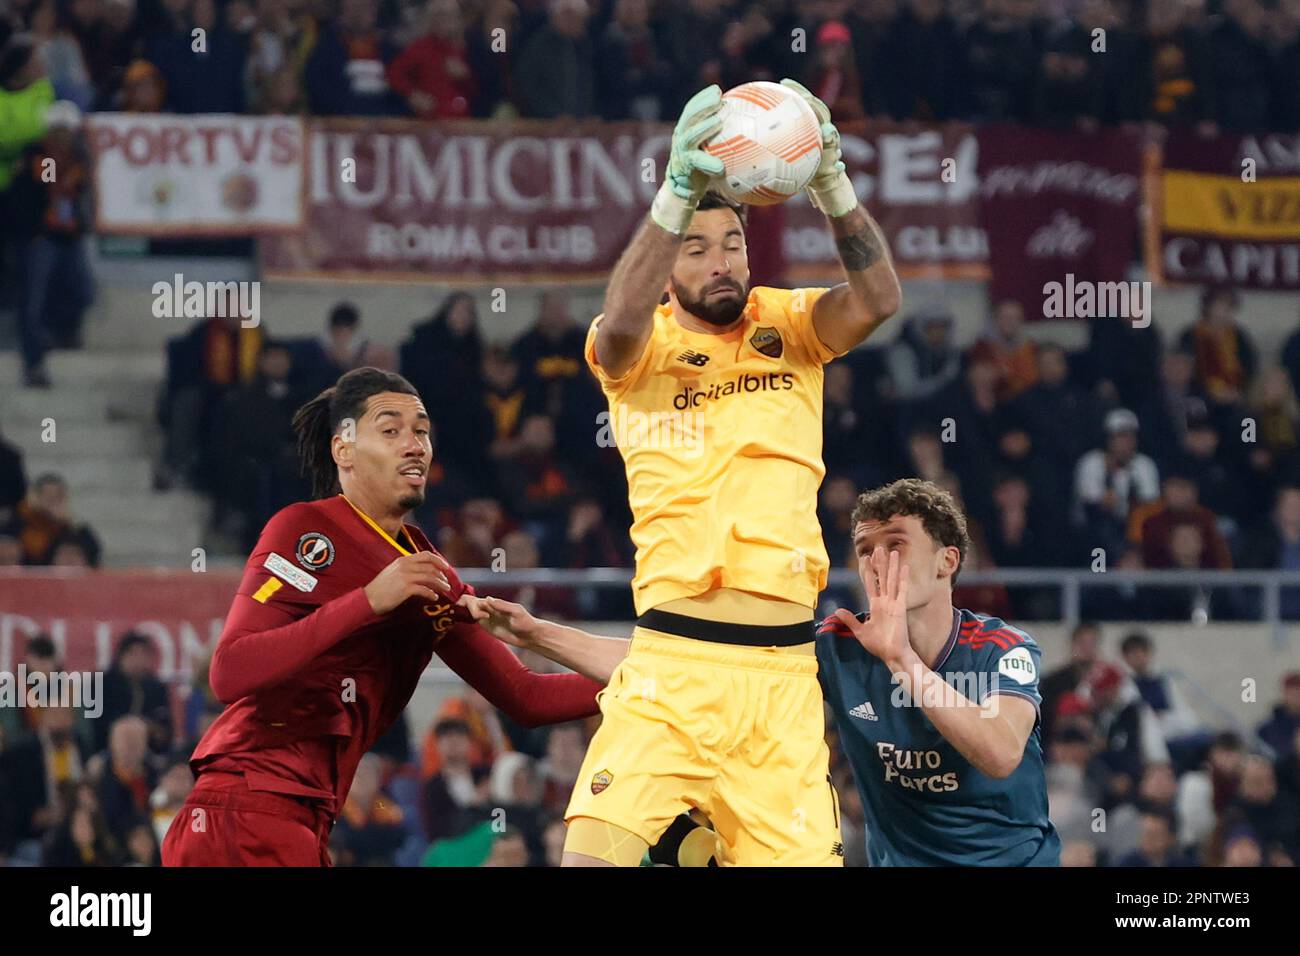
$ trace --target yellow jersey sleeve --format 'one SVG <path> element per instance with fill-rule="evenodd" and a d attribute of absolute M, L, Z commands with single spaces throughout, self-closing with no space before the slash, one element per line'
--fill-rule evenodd
<path fill-rule="evenodd" d="M 774 313 L 781 314 L 796 344 L 805 356 L 821 366 L 846 353 L 832 349 L 820 340 L 812 320 L 813 309 L 816 303 L 829 289 L 824 287 L 789 289 L 781 289 L 762 287 L 754 291 L 759 294 L 763 316 L 770 316 Z"/>
<path fill-rule="evenodd" d="M 592 321 L 587 335 L 584 352 L 586 363 L 606 393 L 617 395 L 625 391 L 639 380 L 651 363 L 651 358 L 654 352 L 655 335 L 653 331 L 637 361 L 621 376 L 615 377 L 608 375 L 598 362 L 595 345 L 598 327 L 604 317 L 603 312 Z"/>

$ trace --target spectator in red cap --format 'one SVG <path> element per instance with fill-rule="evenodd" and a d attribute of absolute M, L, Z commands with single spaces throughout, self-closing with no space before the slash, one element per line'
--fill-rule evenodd
<path fill-rule="evenodd" d="M 1099 733 L 1105 742 L 1101 758 L 1111 772 L 1109 799 L 1113 803 L 1131 798 L 1146 762 L 1169 762 L 1168 750 L 1158 721 L 1148 705 L 1142 699 L 1134 683 L 1116 666 L 1102 662 L 1094 667 L 1086 683 Z"/>
<path fill-rule="evenodd" d="M 1300 730 L 1300 671 L 1292 671 L 1284 675 L 1281 685 L 1281 700 L 1274 708 L 1272 715 L 1269 719 L 1260 725 L 1257 731 L 1258 735 L 1274 752 L 1279 757 L 1284 757 L 1291 753 L 1296 733 Z"/>
<path fill-rule="evenodd" d="M 862 118 L 865 114 L 862 99 L 862 87 L 849 28 L 840 20 L 830 20 L 822 24 L 816 35 L 815 50 L 816 60 L 809 88 L 830 108 L 832 115 L 841 120 Z"/>
<path fill-rule="evenodd" d="M 1045 740 L 1052 741 L 1056 719 L 1064 716 L 1060 709 L 1066 697 L 1072 695 L 1083 682 L 1094 665 L 1100 658 L 1101 630 L 1097 622 L 1081 621 L 1070 634 L 1070 660 L 1063 666 L 1045 675 L 1040 684 L 1040 693 L 1042 697 L 1042 735 Z"/>

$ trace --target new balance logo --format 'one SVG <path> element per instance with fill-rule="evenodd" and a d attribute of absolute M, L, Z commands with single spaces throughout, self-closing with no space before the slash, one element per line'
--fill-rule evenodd
<path fill-rule="evenodd" d="M 710 361 L 708 356 L 691 350 L 687 350 L 677 357 L 679 361 L 699 367 L 706 365 Z"/>
<path fill-rule="evenodd" d="M 852 708 L 850 711 L 851 716 L 870 721 L 877 721 L 878 717 L 872 705 L 868 700 Z"/>

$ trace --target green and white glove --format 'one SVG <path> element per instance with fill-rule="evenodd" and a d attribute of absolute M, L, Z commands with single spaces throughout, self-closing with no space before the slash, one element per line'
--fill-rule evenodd
<path fill-rule="evenodd" d="M 822 137 L 822 157 L 818 168 L 807 188 L 812 204 L 829 217 L 839 217 L 851 212 L 859 203 L 851 181 L 846 172 L 842 157 L 839 132 L 831 121 L 830 111 L 827 105 L 794 79 L 781 79 L 781 84 L 801 95 L 813 110 L 819 123 Z"/>
<path fill-rule="evenodd" d="M 668 232 L 678 235 L 685 233 L 697 206 L 714 178 L 724 173 L 724 165 L 721 159 L 711 155 L 700 147 L 718 132 L 723 124 L 718 114 L 722 104 L 722 93 L 719 86 L 715 84 L 697 93 L 688 101 L 674 130 L 665 179 L 652 203 L 651 216 L 655 222 Z"/>

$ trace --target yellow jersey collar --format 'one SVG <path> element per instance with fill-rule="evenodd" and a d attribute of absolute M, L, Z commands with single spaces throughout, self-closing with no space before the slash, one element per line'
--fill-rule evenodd
<path fill-rule="evenodd" d="M 402 531 L 410 545 L 410 550 L 406 549 L 391 536 L 376 522 L 368 515 L 359 508 L 344 494 L 339 493 L 362 520 L 382 538 L 403 555 L 409 555 L 419 550 L 404 525 Z"/>

